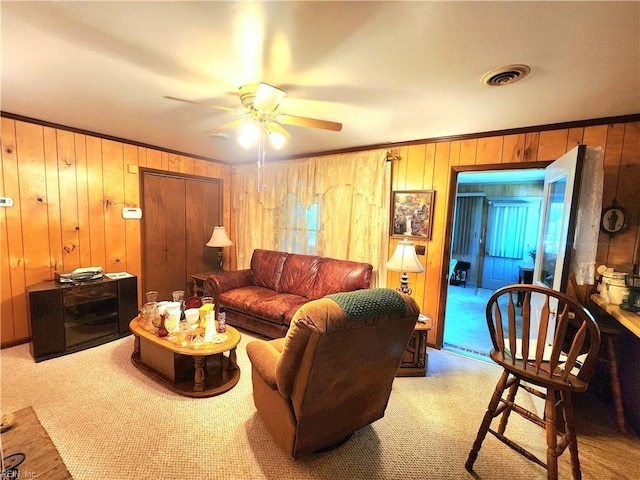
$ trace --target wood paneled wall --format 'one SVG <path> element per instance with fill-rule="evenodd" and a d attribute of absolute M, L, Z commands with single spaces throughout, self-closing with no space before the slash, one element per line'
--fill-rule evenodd
<path fill-rule="evenodd" d="M 227 165 L 3 117 L 0 132 L 2 167 L 0 171 L 0 196 L 14 198 L 14 207 L 0 209 L 0 320 L 2 345 L 18 343 L 30 338 L 25 290 L 28 285 L 52 278 L 55 270 L 67 271 L 79 266 L 102 265 L 106 272 L 126 271 L 139 276 L 141 270 L 140 221 L 121 219 L 121 207 L 139 207 L 138 167 L 143 166 L 170 171 L 223 179 L 224 223 L 230 226 L 230 235 L 234 238 L 234 221 L 230 212 L 232 169 Z M 401 158 L 392 165 L 392 186 L 394 190 L 435 190 L 435 198 L 432 240 L 415 242 L 426 247 L 426 254 L 421 259 L 426 272 L 410 275 L 411 287 L 423 313 L 429 314 L 435 319 L 435 328 L 429 332 L 429 344 L 442 345 L 447 270 L 450 256 L 453 210 L 454 171 L 470 168 L 492 169 L 525 162 L 530 166 L 543 166 L 580 143 L 605 148 L 605 177 L 603 205 L 609 205 L 614 199 L 630 213 L 629 227 L 617 236 L 600 235 L 597 261 L 612 267 L 633 263 L 633 249 L 638 237 L 640 203 L 636 188 L 640 181 L 640 121 L 536 131 L 527 133 L 419 143 L 395 148 L 393 152 Z M 389 272 L 386 285 L 399 285 L 399 273 Z M 225 263 L 235 269 L 233 250 Z M 390 238 L 389 251 L 393 251 L 398 240 Z"/>
<path fill-rule="evenodd" d="M 446 278 L 450 255 L 455 184 L 455 172 L 468 168 L 489 170 L 499 168 L 505 168 L 505 164 L 521 164 L 525 162 L 530 166 L 543 166 L 580 144 L 604 148 L 605 173 L 603 206 L 609 206 L 614 199 L 629 212 L 629 225 L 624 232 L 612 237 L 600 233 L 597 262 L 608 266 L 627 267 L 639 259 L 632 259 L 635 243 L 639 241 L 640 197 L 637 190 L 640 183 L 640 121 L 538 131 L 519 134 L 482 137 L 460 140 L 427 142 L 395 148 L 393 153 L 399 156 L 401 160 L 394 161 L 392 169 L 392 190 L 435 190 L 433 233 L 431 241 L 416 241 L 417 245 L 426 246 L 426 255 L 420 258 L 426 269 L 424 273 L 409 275 L 414 298 L 418 301 L 422 312 L 433 316 L 435 328 L 429 332 L 428 343 L 437 346 L 442 346 L 447 282 Z M 392 286 L 399 284 L 399 273 L 388 272 L 387 285 Z M 390 238 L 389 251 L 393 253 L 398 239 Z"/>
<path fill-rule="evenodd" d="M 140 207 L 138 166 L 221 179 L 223 187 L 223 216 L 225 225 L 230 225 L 231 168 L 227 165 L 37 124 L 2 117 L 0 134 L 2 166 L 0 170 L 0 196 L 13 198 L 14 207 L 0 208 L 0 242 L 1 342 L 3 346 L 22 342 L 30 337 L 27 309 L 26 286 L 52 279 L 55 271 L 69 271 L 81 266 L 102 266 L 105 272 L 126 271 L 138 276 L 140 292 L 141 258 L 140 220 L 124 220 L 121 215 L 122 207 Z"/>

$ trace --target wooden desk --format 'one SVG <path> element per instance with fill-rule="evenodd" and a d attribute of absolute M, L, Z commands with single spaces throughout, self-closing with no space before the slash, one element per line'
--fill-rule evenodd
<path fill-rule="evenodd" d="M 640 338 L 640 316 L 636 313 L 630 312 L 623 310 L 618 306 L 607 303 L 599 294 L 592 294 L 590 298 L 591 300 L 635 335 Z"/>

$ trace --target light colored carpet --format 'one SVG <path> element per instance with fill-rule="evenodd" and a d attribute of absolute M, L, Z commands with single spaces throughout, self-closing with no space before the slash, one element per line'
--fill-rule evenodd
<path fill-rule="evenodd" d="M 485 313 L 487 302 L 494 290 L 457 286 L 448 286 L 444 335 L 444 341 L 446 345 L 473 352 L 478 352 L 487 356 L 492 347 L 492 344 L 488 330 Z"/>
<path fill-rule="evenodd" d="M 343 446 L 331 452 L 313 455 L 294 462 L 277 448 L 254 409 L 251 391 L 250 366 L 244 347 L 252 337 L 245 333 L 238 350 L 238 362 L 242 371 L 238 385 L 223 395 L 205 399 L 186 398 L 167 390 L 147 377 L 130 363 L 134 338 L 128 337 L 96 348 L 35 364 L 26 344 L 2 350 L 2 412 L 13 411 L 31 405 L 76 480 L 163 479 L 459 479 L 547 478 L 544 470 L 526 460 L 488 435 L 475 466 L 475 476 L 465 471 L 464 463 L 500 371 L 492 365 L 446 352 L 430 350 L 428 376 L 424 378 L 396 378 L 385 418 L 359 431 Z M 578 425 L 579 443 L 584 479 L 612 479 L 635 478 L 640 460 L 640 442 L 636 436 L 623 437 L 610 428 L 597 429 Z M 513 414 L 508 430 L 544 459 L 544 431 Z M 568 455 L 560 461 L 561 478 L 571 478 Z"/>

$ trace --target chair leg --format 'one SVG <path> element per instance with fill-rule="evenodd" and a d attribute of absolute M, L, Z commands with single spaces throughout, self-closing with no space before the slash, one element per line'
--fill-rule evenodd
<path fill-rule="evenodd" d="M 548 480 L 558 480 L 557 443 L 556 408 L 556 390 L 548 389 L 545 404 L 546 433 L 547 447 L 547 476 Z"/>
<path fill-rule="evenodd" d="M 509 374 L 506 370 L 504 370 L 496 386 L 492 396 L 473 445 L 465 465 L 466 470 L 470 472 L 472 471 L 474 462 L 476 460 L 484 439 L 489 429 L 502 396 L 505 389 Z"/>
<path fill-rule="evenodd" d="M 622 397 L 618 372 L 617 359 L 615 347 L 613 339 L 611 335 L 605 335 L 610 366 L 611 384 L 618 427 L 623 434 L 626 434 L 626 429 Z"/>
<path fill-rule="evenodd" d="M 498 433 L 504 434 L 510 414 L 512 409 L 508 407 L 502 414 L 498 430 Z M 509 392 L 506 400 L 512 403 L 516 400 L 515 399 L 518 389 L 520 385 L 520 379 L 516 377 L 516 379 L 512 386 L 510 387 Z"/>
<path fill-rule="evenodd" d="M 578 453 L 577 437 L 576 436 L 571 391 L 561 391 L 562 404 L 562 408 L 565 426 L 565 432 L 568 442 L 572 467 L 572 475 L 574 480 L 581 480 L 581 471 Z"/>

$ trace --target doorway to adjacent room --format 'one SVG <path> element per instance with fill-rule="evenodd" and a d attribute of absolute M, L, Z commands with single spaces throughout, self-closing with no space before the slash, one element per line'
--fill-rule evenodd
<path fill-rule="evenodd" d="M 488 354 L 492 347 L 486 324 L 485 309 L 487 301 L 496 289 L 519 281 L 519 267 L 532 267 L 540 226 L 540 209 L 544 180 L 544 169 L 522 169 L 524 170 L 463 172 L 458 174 L 456 202 L 454 214 L 451 256 L 443 342 L 444 348 L 469 356 L 488 360 Z M 455 269 L 461 265 L 468 270 L 463 272 L 464 282 L 460 282 L 460 275 Z"/>

